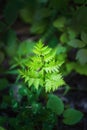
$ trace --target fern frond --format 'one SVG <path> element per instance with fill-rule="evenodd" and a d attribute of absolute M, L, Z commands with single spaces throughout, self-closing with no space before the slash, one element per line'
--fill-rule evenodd
<path fill-rule="evenodd" d="M 42 55 L 44 56 L 50 53 L 52 49 L 51 48 L 47 48 L 43 51 L 42 49 Z"/>
<path fill-rule="evenodd" d="M 50 53 L 44 56 L 44 60 L 45 62 L 49 62 L 53 59 L 55 59 L 56 51 L 51 51 Z"/>
<path fill-rule="evenodd" d="M 33 51 L 36 55 L 43 56 L 44 56 L 50 53 L 52 49 L 47 46 L 44 46 L 40 40 L 39 43 L 34 47 Z"/>
<path fill-rule="evenodd" d="M 32 85 L 36 88 L 34 89 L 39 89 L 39 87 L 44 87 L 45 91 L 47 92 L 54 91 L 60 87 L 61 86 L 65 84 L 64 80 L 62 79 L 62 75 L 59 71 L 59 67 L 61 66 L 61 63 L 59 63 L 57 58 L 55 57 L 56 55 L 56 50 L 57 49 L 53 50 L 47 46 L 44 46 L 44 45 L 40 40 L 39 43 L 36 44 L 33 51 L 34 53 L 34 54 L 31 58 L 30 57 L 24 65 L 23 63 L 24 67 L 24 68 L 19 70 L 19 75 L 24 79 L 25 83 L 27 83 L 29 87 L 32 87 Z"/>
<path fill-rule="evenodd" d="M 46 73 L 50 72 L 49 73 L 59 72 L 59 65 L 54 61 L 49 62 L 51 63 L 46 63 L 44 67 L 44 69 L 46 72 Z"/>
<path fill-rule="evenodd" d="M 57 74 L 48 75 L 48 77 L 46 81 L 46 92 L 55 91 L 56 90 L 60 87 L 65 84 L 64 80 L 62 78 L 61 74 L 59 74 L 55 73 Z"/>
<path fill-rule="evenodd" d="M 34 78 L 29 78 L 28 85 L 29 88 L 32 84 L 33 86 L 34 81 Z"/>

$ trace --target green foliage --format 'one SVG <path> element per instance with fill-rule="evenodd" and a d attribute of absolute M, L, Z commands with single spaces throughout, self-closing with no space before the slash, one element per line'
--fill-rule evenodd
<path fill-rule="evenodd" d="M 10 0 L 7 4 L 4 11 L 4 15 L 6 23 L 9 25 L 13 24 L 16 20 L 18 15 L 18 12 L 21 6 L 21 5 L 20 1 L 14 0 L 12 1 Z"/>
<path fill-rule="evenodd" d="M 69 45 L 75 48 L 81 48 L 85 46 L 86 44 L 82 41 L 78 39 L 73 39 L 67 43 L 69 44 Z"/>
<path fill-rule="evenodd" d="M 3 110 L 3 115 L 7 116 L 0 116 L 0 129 L 4 130 L 4 126 L 8 125 L 10 130 L 15 130 L 19 129 L 24 130 L 37 130 L 41 128 L 44 130 L 53 130 L 58 122 L 58 116 L 61 116 L 63 113 L 63 123 L 68 125 L 72 125 L 78 123 L 82 119 L 83 115 L 81 112 L 71 108 L 67 109 L 64 108 L 64 104 L 62 100 L 58 97 L 52 94 L 47 94 L 53 92 L 66 83 L 63 81 L 61 72 L 66 75 L 70 73 L 73 70 L 83 75 L 87 75 L 87 16 L 87 6 L 86 8 L 87 0 L 73 0 L 75 1 L 67 0 L 34 0 L 32 3 L 32 0 L 10 0 L 6 2 L 5 7 L 3 13 L 2 11 L 2 16 L 4 16 L 0 22 L 0 66 L 1 64 L 0 71 L 0 76 L 4 76 L 2 74 L 3 70 L 6 73 L 9 64 L 13 64 L 11 67 L 12 71 L 8 72 L 14 76 L 10 78 L 15 79 L 15 74 L 18 75 L 18 78 L 12 87 L 13 81 L 13 79 L 11 84 L 8 82 L 7 78 L 0 78 L 0 96 L 1 100 L 0 105 L 0 111 Z M 14 26 L 10 27 L 19 19 L 29 26 L 29 34 L 35 34 L 41 37 L 42 41 L 49 43 L 52 48 L 45 46 L 40 40 L 35 46 L 35 42 L 30 40 L 25 40 L 20 42 L 16 35 L 16 32 L 13 30 Z M 73 49 L 78 49 L 75 57 L 76 62 L 68 60 L 68 53 Z M 11 110 L 16 117 L 9 117 L 5 111 Z M 10 92 L 6 91 L 10 86 Z M 23 82 L 20 78 L 23 78 L 25 82 Z M 6 94 L 2 92 L 5 91 L 8 93 Z M 5 69 L 3 67 L 8 64 Z M 62 63 L 64 63 L 62 67 L 61 66 Z M 19 70 L 16 70 L 18 66 Z M 44 101 L 40 100 L 44 99 Z"/>
<path fill-rule="evenodd" d="M 15 51 L 17 50 L 17 39 L 16 34 L 14 30 L 10 30 L 7 32 L 6 43 L 7 45 L 5 49 L 6 49 L 6 51 L 7 55 L 11 57 L 15 55 Z"/>
<path fill-rule="evenodd" d="M 17 54 L 20 56 L 24 56 L 28 55 L 32 53 L 33 46 L 35 45 L 35 42 L 31 40 L 26 40 L 22 41 L 19 45 L 17 50 Z"/>
<path fill-rule="evenodd" d="M 28 56 L 25 59 L 21 58 L 20 61 L 23 61 L 17 66 L 20 67 L 19 72 L 19 76 L 24 79 L 24 82 L 25 86 L 20 86 L 18 90 L 19 95 L 23 96 L 27 96 L 27 101 L 23 104 L 27 105 L 28 102 L 30 104 L 27 106 L 30 110 L 30 114 L 31 112 L 33 116 L 34 114 L 34 118 L 32 118 L 32 116 L 28 119 L 28 117 L 27 116 L 23 117 L 25 118 L 30 121 L 31 120 L 35 121 L 33 125 L 34 128 L 37 123 L 37 126 L 40 120 L 42 127 L 43 130 L 47 130 L 49 128 L 50 130 L 54 130 L 53 129 L 57 122 L 57 116 L 59 116 L 63 115 L 64 119 L 63 118 L 63 123 L 70 125 L 76 124 L 77 123 L 82 119 L 83 115 L 80 111 L 73 109 L 70 108 L 66 109 L 65 108 L 62 99 L 57 96 L 53 94 L 48 94 L 57 89 L 61 86 L 65 84 L 65 83 L 59 70 L 60 67 L 62 63 L 58 59 L 56 54 L 60 55 L 58 54 L 64 53 L 66 52 L 66 48 L 63 46 L 57 46 L 60 48 L 53 49 L 49 47 L 44 45 L 41 40 L 34 46 L 32 55 L 30 56 L 32 57 Z M 18 108 L 18 104 L 16 100 L 13 100 L 12 105 L 13 108 Z M 44 98 L 45 102 L 45 107 L 43 103 L 44 102 L 39 102 L 39 100 L 40 96 Z M 31 125 L 30 130 L 31 128 L 34 129 Z M 26 87 L 26 83 L 27 85 L 29 87 Z M 35 120 L 36 118 L 37 120 L 37 121 Z M 27 125 L 26 128 L 27 130 Z"/>
<path fill-rule="evenodd" d="M 86 32 L 82 32 L 81 35 L 81 37 L 82 41 L 86 43 L 87 45 L 87 33 Z"/>
<path fill-rule="evenodd" d="M 74 0 L 71 5 L 71 1 L 69 0 L 53 0 L 55 1 L 49 0 L 51 1 L 45 0 L 34 0 L 34 2 L 26 0 L 25 1 L 17 0 L 9 0 L 6 4 L 3 12 L 2 15 L 4 15 L 4 22 L 0 21 L 0 32 L 6 33 L 5 36 L 6 38 L 6 34 L 9 40 L 12 37 L 13 40 L 10 41 L 6 39 L 4 37 L 5 41 L 9 41 L 9 43 L 10 45 L 7 44 L 5 51 L 7 52 L 5 53 L 11 57 L 16 55 L 15 54 L 15 53 L 18 47 L 19 42 L 18 42 L 13 33 L 11 29 L 9 32 L 9 26 L 11 27 L 12 24 L 14 24 L 18 16 L 19 18 L 20 16 L 20 20 L 22 20 L 25 24 L 29 25 L 29 30 L 30 34 L 39 34 L 42 39 L 45 43 L 46 40 L 49 44 L 49 46 L 54 47 L 58 44 L 63 44 L 67 50 L 65 54 L 66 56 L 68 55 L 68 51 L 70 51 L 70 48 L 77 48 L 79 52 L 80 47 L 86 49 L 87 47 L 87 18 L 86 16 L 87 8 L 85 5 L 87 4 L 86 0 Z M 78 63 L 79 61 L 79 65 L 80 67 L 80 63 L 82 64 L 79 59 L 76 55 L 76 59 Z M 57 56 L 63 60 L 63 58 L 64 54 L 62 54 L 59 56 Z M 17 43 L 16 44 L 12 44 L 15 39 Z M 68 61 L 67 56 L 65 60 Z M 21 55 L 23 51 L 24 52 L 23 50 L 21 53 Z M 87 62 L 83 63 L 86 64 L 86 63 Z M 50 24 L 49 22 L 50 20 Z"/>
<path fill-rule="evenodd" d="M 75 15 L 73 15 L 73 18 L 71 24 L 72 24 L 72 28 L 74 28 L 77 31 L 81 32 L 81 31 L 86 31 L 87 30 L 87 17 L 86 17 L 87 7 L 85 6 L 85 2 L 84 2 L 84 5 L 81 6 L 75 11 Z M 84 18 L 85 18 L 85 19 Z M 84 19 L 84 20 L 83 19 Z"/>
<path fill-rule="evenodd" d="M 77 123 L 82 119 L 83 115 L 80 111 L 70 108 L 71 109 L 66 109 L 63 114 L 63 118 L 64 116 L 63 122 L 68 125 L 73 125 Z"/>
<path fill-rule="evenodd" d="M 83 75 L 87 75 L 87 64 L 83 65 L 80 65 L 80 64 L 76 62 L 77 63 L 73 62 L 70 62 L 66 64 L 66 68 L 68 73 L 69 73 L 73 70 L 74 70 L 78 73 L 82 74 Z"/>
<path fill-rule="evenodd" d="M 66 22 L 66 18 L 65 17 L 61 17 L 57 19 L 56 19 L 53 24 L 55 28 L 56 27 L 57 28 L 61 31 L 64 29 Z"/>
<path fill-rule="evenodd" d="M 27 83 L 30 88 L 33 84 L 34 86 L 37 90 L 40 86 L 44 88 L 46 92 L 54 91 L 59 87 L 65 84 L 63 78 L 62 80 L 62 76 L 60 72 L 59 74 L 59 68 L 61 65 L 62 64 L 58 62 L 55 56 L 56 56 L 56 52 L 57 51 L 53 50 L 47 46 L 44 46 L 44 45 L 40 40 L 36 45 L 33 50 L 34 54 L 34 56 L 33 56 L 29 59 L 28 57 L 27 60 L 24 64 L 24 69 L 20 69 L 19 72 L 21 77 L 24 78 L 25 82 L 27 82 Z M 21 64 L 22 66 L 22 63 Z"/>
<path fill-rule="evenodd" d="M 77 53 L 76 59 L 80 62 L 80 64 L 84 65 L 85 64 L 87 63 L 87 49 L 80 49 Z"/>
<path fill-rule="evenodd" d="M 58 115 L 61 115 L 63 113 L 64 109 L 64 105 L 62 101 L 59 97 L 54 95 L 50 95 L 49 99 L 47 103 L 47 108 L 51 110 L 53 110 L 51 111 Z"/>

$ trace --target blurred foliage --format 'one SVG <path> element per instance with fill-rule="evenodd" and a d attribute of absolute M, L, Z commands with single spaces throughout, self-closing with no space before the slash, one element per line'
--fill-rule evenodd
<path fill-rule="evenodd" d="M 32 55 L 32 49 L 33 47 L 36 44 L 36 41 L 30 40 L 30 39 L 26 39 L 26 40 L 20 41 L 20 39 L 18 39 L 15 29 L 13 29 L 13 26 L 15 26 L 18 20 L 29 26 L 29 33 L 30 35 L 38 36 L 44 43 L 48 43 L 50 47 L 56 48 L 57 51 L 57 59 L 59 60 L 59 62 L 63 62 L 63 64 L 61 68 L 61 72 L 62 72 L 63 76 L 66 76 L 71 73 L 73 70 L 76 72 L 82 75 L 86 75 L 87 76 L 87 0 L 7 0 L 5 1 L 2 13 L 0 13 L 3 17 L 2 19 L 0 18 L 0 111 L 1 111 L 1 115 L 0 115 L 0 128 L 2 130 L 9 127 L 9 130 L 17 130 L 17 129 L 25 130 L 34 130 L 35 129 L 39 129 L 38 127 L 42 123 L 42 130 L 47 130 L 47 129 L 52 130 L 57 122 L 57 117 L 55 115 L 55 111 L 57 115 L 60 115 L 63 112 L 63 121 L 65 124 L 71 125 L 78 122 L 82 116 L 82 114 L 79 112 L 76 114 L 76 111 L 69 109 L 63 112 L 63 103 L 62 100 L 59 97 L 54 97 L 50 96 L 47 103 L 47 108 L 45 108 L 43 104 L 41 104 L 43 102 L 37 103 L 38 97 L 41 96 L 42 99 L 44 97 L 45 94 L 42 92 L 40 96 L 40 92 L 42 90 L 35 92 L 34 88 L 31 91 L 27 90 L 24 83 L 21 81 L 19 82 L 19 78 L 16 80 L 16 83 L 13 83 L 17 74 L 17 69 L 16 68 L 19 65 L 19 66 L 25 63 L 27 57 Z M 11 115 L 11 111 L 12 111 L 13 115 L 12 117 L 9 117 L 9 115 Z M 9 80 L 9 74 L 13 74 L 12 77 L 10 76 L 10 80 Z M 60 108 L 58 106 L 60 104 L 61 107 L 61 111 Z M 71 55 L 73 55 L 74 57 L 73 59 Z M 52 106 L 56 106 L 55 109 Z M 15 65 L 15 60 L 16 60 L 16 65 Z M 11 69 L 15 68 L 14 70 L 11 70 Z M 56 107 L 59 111 L 56 110 Z M 6 71 L 10 69 L 10 71 Z M 72 116 L 72 120 L 70 120 Z M 71 51 L 74 50 L 74 52 Z M 50 109 L 50 111 L 48 109 Z"/>
<path fill-rule="evenodd" d="M 20 52 L 22 47 L 17 47 L 19 46 L 19 40 L 17 39 L 15 31 L 12 29 L 11 28 L 12 25 L 14 25 L 18 18 L 26 24 L 29 25 L 29 33 L 35 35 L 39 35 L 42 40 L 46 42 L 52 47 L 58 46 L 60 45 L 65 48 L 66 48 L 67 51 L 65 52 L 61 52 L 62 56 L 60 55 L 59 54 L 59 58 L 65 59 L 63 57 L 65 54 L 66 56 L 65 62 L 66 74 L 68 74 L 67 67 L 66 69 L 66 64 L 69 64 L 70 62 L 68 58 L 68 52 L 73 49 L 77 49 L 76 55 L 75 56 L 76 64 L 78 63 L 79 66 L 83 66 L 83 65 L 87 64 L 86 56 L 87 50 L 87 19 L 86 15 L 87 9 L 86 3 L 87 5 L 87 0 L 49 0 L 34 0 L 32 4 L 32 1 L 30 0 L 9 0 L 8 2 L 7 0 L 3 11 L 4 20 L 2 21 L 0 21 L 0 31 L 2 35 L 1 40 L 2 44 L 4 44 L 4 49 L 5 47 L 6 54 L 4 54 L 1 50 L 0 53 L 1 58 L 0 60 L 0 64 L 2 63 L 5 57 L 5 55 L 8 56 L 12 57 L 17 53 L 15 53 L 18 48 L 19 48 Z M 20 46 L 23 46 L 23 48 L 28 48 L 28 46 L 24 44 Z M 27 49 L 23 49 L 26 50 L 22 52 L 26 53 Z M 85 75 L 87 75 L 87 73 L 82 73 Z M 73 68 L 74 71 L 77 71 L 75 70 L 77 69 Z M 79 71 L 80 75 L 81 74 L 80 71 Z M 1 47 L 0 46 L 1 49 L 0 50 L 3 48 Z"/>

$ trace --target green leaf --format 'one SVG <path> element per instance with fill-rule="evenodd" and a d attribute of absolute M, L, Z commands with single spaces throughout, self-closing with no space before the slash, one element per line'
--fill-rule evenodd
<path fill-rule="evenodd" d="M 79 122 L 83 117 L 83 113 L 77 110 L 70 108 L 66 110 L 65 110 L 63 114 L 64 119 L 63 120 L 64 124 L 69 125 L 73 125 Z"/>
<path fill-rule="evenodd" d="M 60 43 L 56 48 L 58 57 L 60 55 L 58 54 L 66 53 L 67 49 L 66 47 L 61 45 Z"/>
<path fill-rule="evenodd" d="M 31 23 L 33 19 L 33 12 L 30 10 L 28 9 L 30 8 L 26 9 L 28 8 L 24 8 L 20 10 L 20 16 L 22 20 L 26 23 Z"/>
<path fill-rule="evenodd" d="M 12 102 L 12 106 L 13 108 L 17 108 L 18 106 L 18 102 L 17 101 L 13 99 Z"/>
<path fill-rule="evenodd" d="M 63 30 L 64 27 L 66 23 L 66 18 L 65 17 L 61 17 L 57 19 L 53 22 L 53 26 L 59 29 L 59 30 Z"/>
<path fill-rule="evenodd" d="M 34 82 L 34 78 L 30 78 L 28 84 L 29 82 L 29 86 L 31 86 Z"/>
<path fill-rule="evenodd" d="M 87 10 L 87 7 L 86 6 L 82 6 L 78 8 L 76 12 L 75 11 L 72 19 L 71 24 L 71 25 L 73 29 L 80 33 L 81 32 L 84 30 L 85 31 L 87 31 L 87 12 L 86 14 Z"/>
<path fill-rule="evenodd" d="M 75 39 L 78 33 L 74 30 L 70 28 L 68 28 L 67 31 L 68 36 L 70 40 Z"/>
<path fill-rule="evenodd" d="M 83 65 L 87 63 L 87 49 L 80 49 L 77 53 L 76 58 L 80 63 L 81 64 Z"/>
<path fill-rule="evenodd" d="M 24 87 L 20 87 L 18 91 L 20 95 L 24 96 L 28 94 L 26 93 L 28 93 L 26 88 L 23 86 Z"/>
<path fill-rule="evenodd" d="M 17 54 L 23 56 L 26 55 L 33 53 L 32 52 L 32 50 L 35 44 L 35 42 L 31 40 L 25 40 L 19 45 L 18 49 L 17 53 L 19 53 Z"/>
<path fill-rule="evenodd" d="M 40 108 L 40 104 L 38 102 L 38 104 L 35 102 L 33 102 L 32 105 L 32 110 L 34 114 L 36 114 Z"/>
<path fill-rule="evenodd" d="M 63 33 L 60 37 L 60 42 L 65 43 L 67 43 L 69 40 L 68 34 L 67 33 Z"/>
<path fill-rule="evenodd" d="M 47 108 L 51 110 L 53 110 L 51 111 L 58 115 L 61 115 L 63 113 L 64 109 L 64 105 L 61 99 L 58 97 L 54 95 L 50 95 L 50 96 L 47 103 Z"/>
<path fill-rule="evenodd" d="M 81 35 L 81 40 L 87 44 L 87 33 L 86 32 L 82 32 Z"/>
<path fill-rule="evenodd" d="M 79 63 L 73 62 L 69 62 L 71 63 L 67 63 L 66 66 L 67 72 L 69 73 L 73 70 L 74 70 L 78 73 L 82 75 L 87 75 L 87 64 L 81 65 Z"/>
<path fill-rule="evenodd" d="M 40 34 L 44 32 L 46 28 L 46 24 L 47 25 L 45 21 L 39 21 L 41 22 L 37 22 L 32 25 L 30 29 L 31 33 L 36 34 L 34 33 Z"/>
<path fill-rule="evenodd" d="M 81 48 L 85 46 L 86 44 L 82 41 L 78 39 L 73 39 L 69 41 L 68 44 L 69 45 L 75 48 Z"/>
<path fill-rule="evenodd" d="M 7 44 L 7 45 L 5 49 L 6 49 L 7 54 L 11 57 L 15 55 L 16 55 L 17 47 L 17 39 L 15 31 L 11 30 L 9 30 L 7 36 L 7 42 L 6 40 Z"/>
<path fill-rule="evenodd" d="M 86 75 L 87 77 L 87 64 L 83 65 L 76 64 L 75 67 L 75 71 L 82 75 Z"/>
<path fill-rule="evenodd" d="M 38 88 L 40 83 L 40 79 L 38 78 L 36 78 L 34 82 L 34 85 L 37 90 Z"/>
<path fill-rule="evenodd" d="M 10 0 L 7 4 L 4 11 L 4 16 L 7 24 L 11 24 L 10 25 L 14 23 L 16 20 L 18 13 L 19 10 L 21 6 L 21 3 L 17 0 L 11 0 L 13 1 Z"/>

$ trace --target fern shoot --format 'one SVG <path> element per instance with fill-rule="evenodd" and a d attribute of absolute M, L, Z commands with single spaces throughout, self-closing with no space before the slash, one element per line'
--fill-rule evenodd
<path fill-rule="evenodd" d="M 39 87 L 43 87 L 47 93 L 48 92 L 54 91 L 56 90 L 61 86 L 65 84 L 64 79 L 63 81 L 62 76 L 60 72 L 59 73 L 59 68 L 61 65 L 56 58 L 56 51 L 51 48 L 48 48 L 50 47 L 44 45 L 41 40 L 34 46 L 33 53 L 32 57 L 28 58 L 28 59 L 25 64 L 24 67 L 24 68 L 19 69 L 19 73 L 20 77 L 24 79 L 24 80 L 28 85 L 28 87 L 32 87 L 32 85 L 37 89 L 39 89 Z"/>

